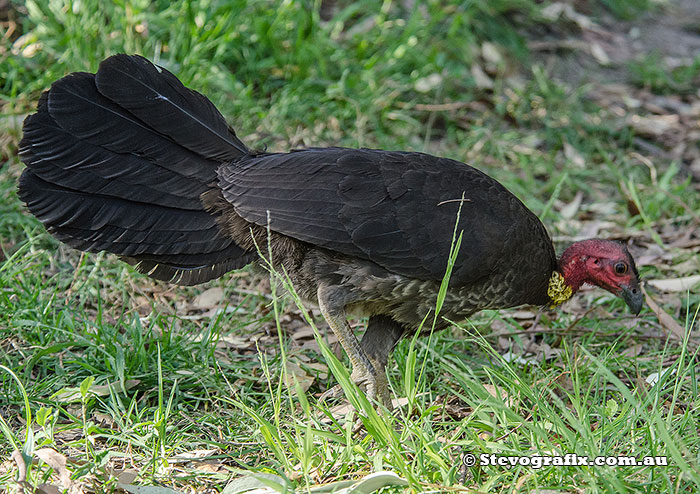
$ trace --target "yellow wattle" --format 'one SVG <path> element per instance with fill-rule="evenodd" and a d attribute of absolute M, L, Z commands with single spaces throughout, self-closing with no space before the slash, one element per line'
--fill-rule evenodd
<path fill-rule="evenodd" d="M 573 294 L 572 288 L 566 283 L 562 274 L 557 271 L 554 271 L 550 278 L 547 292 L 551 302 L 550 307 L 551 309 L 569 300 Z"/>

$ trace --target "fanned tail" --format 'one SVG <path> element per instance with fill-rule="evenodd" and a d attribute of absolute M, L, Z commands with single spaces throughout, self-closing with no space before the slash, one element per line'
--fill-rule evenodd
<path fill-rule="evenodd" d="M 90 252 L 107 251 L 121 256 L 139 270 L 154 278 L 188 285 L 207 281 L 248 263 L 254 256 L 242 249 L 218 229 L 216 218 L 205 210 L 199 197 L 216 183 L 216 171 L 221 162 L 240 159 L 248 153 L 247 147 L 238 139 L 211 102 L 200 94 L 186 88 L 173 75 L 138 56 L 117 55 L 102 62 L 97 74 L 73 73 L 56 82 L 41 98 L 36 112 L 25 120 L 19 154 L 27 166 L 19 181 L 19 197 L 55 237 L 75 248 Z"/>

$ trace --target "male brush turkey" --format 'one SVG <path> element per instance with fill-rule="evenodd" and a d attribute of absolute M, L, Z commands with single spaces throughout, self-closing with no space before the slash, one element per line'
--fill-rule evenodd
<path fill-rule="evenodd" d="M 354 380 L 366 387 L 367 394 L 388 403 L 385 369 L 389 353 L 401 337 L 416 331 L 423 319 L 433 310 L 452 246 L 456 220 L 462 239 L 440 315 L 450 320 L 460 320 L 482 309 L 507 308 L 523 304 L 554 305 L 564 302 L 586 282 L 621 296 L 636 314 L 643 305 L 635 263 L 623 244 L 597 239 L 573 243 L 557 261 L 550 237 L 539 219 L 497 181 L 464 163 L 414 152 L 393 152 L 367 149 L 315 148 L 283 153 L 254 152 L 240 140 L 208 98 L 183 86 L 174 75 L 139 56 L 116 55 L 102 62 L 97 73 L 73 73 L 54 83 L 39 101 L 37 112 L 25 120 L 19 154 L 27 166 L 19 181 L 19 196 L 54 237 L 81 251 L 110 251 L 153 278 L 186 285 L 202 283 L 259 259 L 256 246 L 270 246 L 272 265 L 287 273 L 303 300 L 316 303 L 352 361 Z M 370 318 L 360 343 L 348 324 L 348 313 Z M 441 318 L 438 329 L 448 326 Z"/>

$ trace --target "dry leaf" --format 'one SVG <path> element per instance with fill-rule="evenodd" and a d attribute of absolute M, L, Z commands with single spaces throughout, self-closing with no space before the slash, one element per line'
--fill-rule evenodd
<path fill-rule="evenodd" d="M 532 356 L 524 358 L 520 355 L 516 354 L 511 351 L 509 351 L 502 355 L 503 360 L 510 363 L 515 363 L 520 365 L 529 366 L 529 365 L 538 366 L 539 362 Z"/>
<path fill-rule="evenodd" d="M 655 314 L 661 326 L 669 332 L 671 337 L 680 341 L 684 340 L 685 331 L 683 327 L 671 316 L 667 313 L 656 303 L 642 286 L 641 288 L 646 300 L 646 303 Z"/>
<path fill-rule="evenodd" d="M 532 311 L 524 310 L 514 310 L 516 311 L 511 311 L 504 313 L 509 315 L 513 318 L 517 320 L 527 320 L 536 318 L 536 313 Z"/>
<path fill-rule="evenodd" d="M 12 454 L 12 459 L 14 460 L 18 470 L 18 475 L 17 482 L 22 482 L 26 481 L 26 477 L 27 471 L 26 464 L 23 457 L 21 452 L 18 450 L 14 450 Z"/>
<path fill-rule="evenodd" d="M 130 484 L 137 479 L 138 475 L 137 471 L 131 469 L 127 469 L 119 473 L 118 478 L 118 483 L 123 484 Z"/>
<path fill-rule="evenodd" d="M 34 451 L 34 455 L 40 459 L 55 471 L 59 477 L 59 480 L 63 487 L 67 489 L 71 487 L 72 483 L 70 476 L 70 472 L 67 468 L 67 461 L 65 456 L 50 448 L 43 448 L 38 450 Z"/>
<path fill-rule="evenodd" d="M 640 134 L 657 137 L 669 132 L 679 129 L 679 116 L 674 114 L 668 114 L 670 115 L 648 116 L 633 115 L 628 119 L 628 123 Z"/>
<path fill-rule="evenodd" d="M 255 341 L 252 335 L 245 337 L 223 334 L 225 335 L 218 335 L 216 347 L 219 349 L 242 349 L 254 346 Z M 212 336 L 201 333 L 192 338 L 192 342 L 200 342 L 211 337 Z"/>
<path fill-rule="evenodd" d="M 201 461 L 220 452 L 220 449 L 201 449 L 199 450 L 193 450 L 185 452 L 180 453 L 168 459 L 168 463 L 186 463 L 192 461 Z"/>
<path fill-rule="evenodd" d="M 142 486 L 130 484 L 121 484 L 121 483 L 116 486 L 132 494 L 185 494 L 181 491 L 177 491 L 163 486 Z"/>
<path fill-rule="evenodd" d="M 211 473 L 218 473 L 221 469 L 221 464 L 208 460 L 210 461 L 203 462 L 196 464 L 195 469 L 200 472 Z"/>
<path fill-rule="evenodd" d="M 120 382 L 111 383 L 104 385 L 94 385 L 89 388 L 89 393 L 96 396 L 109 396 L 111 389 L 118 393 L 132 388 L 139 384 L 141 381 L 137 379 L 133 379 L 131 380 L 126 380 L 123 389 Z M 51 397 L 59 402 L 66 403 L 81 401 L 82 397 L 79 387 L 67 387 L 60 390 Z"/>
<path fill-rule="evenodd" d="M 576 215 L 581 205 L 583 197 L 583 192 L 578 191 L 574 198 L 571 202 L 560 209 L 560 216 L 564 219 L 570 220 Z"/>
<path fill-rule="evenodd" d="M 355 411 L 354 407 L 348 402 L 344 402 L 330 408 L 329 411 L 334 420 L 339 421 L 346 418 L 350 413 Z M 406 406 L 408 403 L 408 398 L 404 397 L 392 398 L 391 402 L 394 410 Z M 325 424 L 329 424 L 333 421 L 329 418 L 324 416 L 320 421 Z"/>
<path fill-rule="evenodd" d="M 594 59 L 602 66 L 606 66 L 610 65 L 611 61 L 609 57 L 605 51 L 599 43 L 592 42 L 589 47 L 590 52 Z"/>
<path fill-rule="evenodd" d="M 296 330 L 291 335 L 292 339 L 296 340 L 310 338 L 314 338 L 314 329 L 310 326 L 306 326 L 306 327 Z"/>
<path fill-rule="evenodd" d="M 61 490 L 56 487 L 56 486 L 48 484 L 40 484 L 37 488 L 37 490 L 32 494 L 61 494 Z"/>
<path fill-rule="evenodd" d="M 215 307 L 219 305 L 223 298 L 224 294 L 224 290 L 219 287 L 215 287 L 206 290 L 197 296 L 195 298 L 192 305 L 198 309 L 210 309 Z"/>
<path fill-rule="evenodd" d="M 555 21 L 562 17 L 567 19 L 575 23 L 583 30 L 592 29 L 595 25 L 592 20 L 588 17 L 575 11 L 575 10 L 571 5 L 560 2 L 555 2 L 542 9 L 540 12 L 543 18 L 551 21 Z"/>
<path fill-rule="evenodd" d="M 314 361 L 305 363 L 305 366 L 317 372 L 317 377 L 323 380 L 328 379 L 329 372 L 328 368 L 324 363 L 318 362 L 312 362 Z"/>
<path fill-rule="evenodd" d="M 422 93 L 426 93 L 436 88 L 441 84 L 443 79 L 441 75 L 437 73 L 433 73 L 426 77 L 420 78 L 414 83 L 415 90 Z"/>
<path fill-rule="evenodd" d="M 638 343 L 627 348 L 621 352 L 622 355 L 627 357 L 632 358 L 636 357 L 642 353 L 643 345 L 644 344 Z"/>
<path fill-rule="evenodd" d="M 502 400 L 506 406 L 511 407 L 515 404 L 516 400 L 515 397 L 511 396 L 503 389 L 499 387 L 489 384 L 483 384 L 483 386 L 492 397 Z"/>
<path fill-rule="evenodd" d="M 691 289 L 700 282 L 700 275 L 695 275 L 686 277 L 652 280 L 647 280 L 645 283 L 661 291 L 668 292 L 685 292 Z"/>
<path fill-rule="evenodd" d="M 406 397 L 401 397 L 399 398 L 395 398 L 391 399 L 393 408 L 396 409 L 404 406 L 408 404 L 408 398 Z"/>
<path fill-rule="evenodd" d="M 673 271 L 680 275 L 683 275 L 689 273 L 695 273 L 700 272 L 700 262 L 696 256 L 678 264 L 673 265 Z"/>
<path fill-rule="evenodd" d="M 564 156 L 568 159 L 571 163 L 580 168 L 585 168 L 585 160 L 581 153 L 569 143 L 565 141 L 563 145 Z"/>
<path fill-rule="evenodd" d="M 493 89 L 494 85 L 493 81 L 478 64 L 474 64 L 471 68 L 471 72 L 474 79 L 475 84 L 478 88 L 485 89 Z"/>
<path fill-rule="evenodd" d="M 651 386 L 653 386 L 659 381 L 661 377 L 665 377 L 668 373 L 675 374 L 676 369 L 672 367 L 667 368 L 662 370 L 661 373 L 657 372 L 654 372 L 650 374 L 645 378 L 645 382 Z"/>
<path fill-rule="evenodd" d="M 314 376 L 311 375 L 295 362 L 287 361 L 286 363 L 285 384 L 288 388 L 295 389 L 295 383 L 299 383 L 300 388 L 305 392 L 309 389 L 315 380 Z"/>
<path fill-rule="evenodd" d="M 494 43 L 488 42 L 483 42 L 481 48 L 481 53 L 484 60 L 489 63 L 493 64 L 497 66 L 503 64 L 503 57 L 500 52 L 498 48 Z"/>

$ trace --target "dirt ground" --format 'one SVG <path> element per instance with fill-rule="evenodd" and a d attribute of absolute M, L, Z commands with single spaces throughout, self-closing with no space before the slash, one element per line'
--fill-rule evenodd
<path fill-rule="evenodd" d="M 565 17 L 572 17 L 571 22 L 580 32 L 572 32 L 570 37 L 560 31 L 553 39 L 533 41 L 531 45 L 535 61 L 544 63 L 554 77 L 573 85 L 589 83 L 629 83 L 631 76 L 628 64 L 647 55 L 656 54 L 669 69 L 690 63 L 700 52 L 700 0 L 669 0 L 660 6 L 631 21 L 621 21 L 610 14 L 605 14 L 595 20 L 581 13 L 586 11 L 581 1 L 574 2 L 575 13 L 571 15 L 564 9 L 559 15 Z M 552 15 L 557 14 L 557 9 L 552 9 Z"/>
<path fill-rule="evenodd" d="M 586 87 L 586 95 L 609 111 L 609 117 L 619 119 L 621 125 L 631 125 L 637 135 L 635 140 L 641 154 L 659 163 L 679 162 L 683 175 L 692 177 L 694 187 L 700 191 L 700 85 L 664 95 L 656 94 L 646 87 L 641 87 L 631 66 L 635 62 L 652 59 L 667 73 L 682 66 L 691 66 L 700 54 L 700 0 L 667 0 L 644 14 L 628 21 L 622 21 L 607 12 L 601 15 L 586 11 L 587 1 L 576 0 L 572 3 L 557 2 L 544 10 L 552 19 L 565 20 L 554 24 L 557 30 L 528 36 L 533 62 L 543 65 L 552 77 L 572 87 Z"/>

